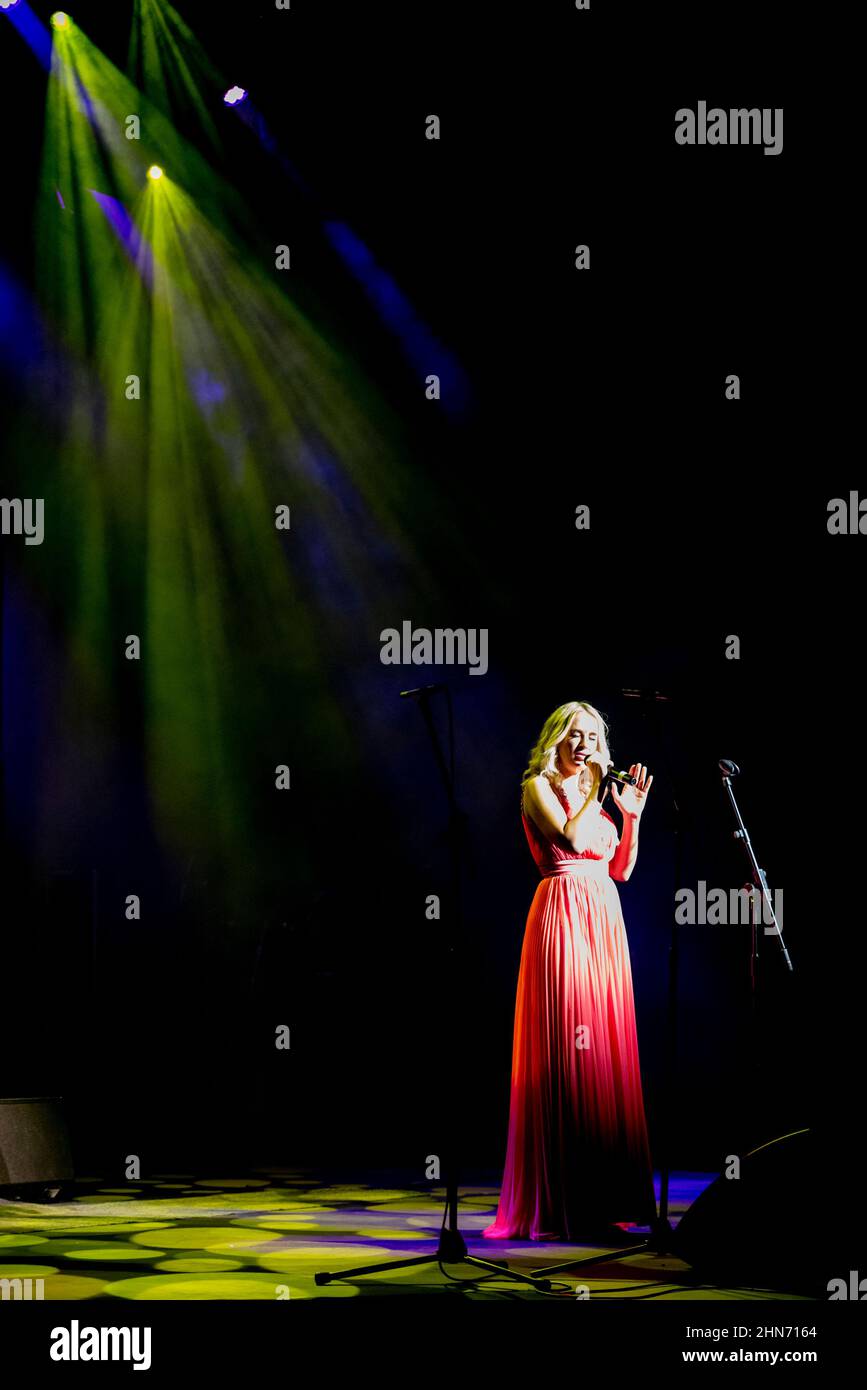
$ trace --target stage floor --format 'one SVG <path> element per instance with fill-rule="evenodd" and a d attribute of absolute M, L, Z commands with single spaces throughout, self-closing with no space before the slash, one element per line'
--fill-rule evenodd
<path fill-rule="evenodd" d="M 687 1265 L 671 1255 L 613 1253 L 601 1264 L 557 1275 L 553 1295 L 464 1264 L 429 1264 L 315 1285 L 314 1274 L 434 1253 L 443 1212 L 443 1187 L 401 1183 L 394 1172 L 341 1175 L 323 1169 L 267 1168 L 234 1179 L 168 1173 L 121 1187 L 82 1177 L 72 1185 L 72 1200 L 42 1204 L 0 1199 L 0 1280 L 31 1280 L 33 1284 L 16 1286 L 17 1296 L 76 1301 L 110 1298 L 137 1300 L 228 1300 L 319 1299 L 457 1293 L 468 1299 L 575 1297 L 577 1285 L 586 1286 L 593 1300 L 809 1300 L 797 1294 L 699 1284 Z M 471 1255 L 503 1261 L 523 1274 L 598 1251 L 598 1247 L 484 1239 L 480 1234 L 496 1214 L 497 1186 L 469 1183 L 460 1188 L 460 1227 Z M 675 1173 L 670 1182 L 669 1213 L 672 1226 L 715 1174 Z"/>

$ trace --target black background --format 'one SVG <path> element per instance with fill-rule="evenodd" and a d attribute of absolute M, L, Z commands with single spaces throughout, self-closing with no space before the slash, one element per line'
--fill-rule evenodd
<path fill-rule="evenodd" d="M 263 809 L 262 888 L 243 923 L 225 920 L 219 876 L 158 862 L 144 828 L 121 848 L 102 831 L 110 809 L 83 821 L 65 853 L 41 854 L 21 801 L 33 780 L 20 756 L 7 783 L 8 1027 L 25 1045 L 4 1056 L 3 1094 L 60 1089 L 71 1099 L 78 1153 L 109 1167 L 143 1148 L 154 1162 L 284 1160 L 419 1167 L 439 1144 L 448 1042 L 457 1042 L 463 1160 L 497 1169 L 505 1141 L 514 990 L 523 927 L 535 880 L 518 817 L 517 783 L 544 718 L 565 699 L 590 699 L 610 717 L 617 762 L 645 761 L 657 775 L 635 876 L 620 890 L 629 929 L 652 1146 L 662 1146 L 667 951 L 674 866 L 672 794 L 680 804 L 684 881 L 739 886 L 745 878 L 715 765 L 724 756 L 741 764 L 740 802 L 772 887 L 783 887 L 795 978 L 785 978 L 771 939 L 762 945 L 761 996 L 766 1042 L 759 1120 L 747 1116 L 746 1093 L 758 1066 L 747 1030 L 747 932 L 699 927 L 683 930 L 675 1166 L 717 1167 L 726 1152 L 821 1119 L 847 1128 L 858 1076 L 857 1013 L 862 945 L 856 884 L 861 852 L 857 695 L 862 540 L 827 535 L 827 501 L 860 485 L 843 424 L 855 373 L 831 325 L 851 247 L 836 164 L 847 95 L 830 108 L 801 73 L 792 11 L 728 5 L 701 25 L 687 6 L 637 9 L 441 5 L 419 16 L 409 6 L 298 4 L 291 11 L 185 3 L 182 12 L 227 80 L 247 86 L 284 153 L 316 188 L 321 211 L 353 226 L 467 372 L 473 403 L 460 422 L 434 414 L 388 333 L 324 249 L 313 214 L 229 111 L 214 111 L 224 143 L 219 170 L 245 197 L 267 261 L 292 225 L 299 303 L 315 306 L 404 421 L 411 467 L 437 507 L 421 507 L 409 489 L 402 518 L 437 581 L 436 597 L 410 616 L 418 626 L 488 627 L 492 670 L 483 680 L 448 671 L 457 722 L 458 795 L 469 831 L 461 965 L 454 978 L 418 904 L 447 883 L 446 809 L 420 717 L 396 693 L 429 677 L 409 667 L 393 680 L 394 764 L 321 781 L 311 753 L 304 804 Z M 32 222 L 46 81 L 18 38 L 0 30 L 3 70 L 15 74 L 15 131 L 8 144 L 2 256 L 15 275 L 33 285 Z M 784 149 L 677 147 L 673 113 L 704 99 L 711 105 L 785 108 Z M 114 928 L 104 907 L 134 869 L 148 872 L 161 923 L 145 941 Z M 78 3 L 73 17 L 120 67 L 126 57 L 128 6 Z M 52 682 L 51 614 L 28 648 L 32 681 Z M 659 725 L 644 724 L 623 687 L 670 694 Z M 314 859 L 319 889 L 294 891 L 291 866 L 299 845 Z M 273 1019 L 293 1024 L 292 1056 L 272 1055 Z M 24 733 L 7 701 L 6 762 Z M 331 678 L 339 686 L 355 646 L 334 650 Z M 573 269 L 576 244 L 591 245 L 591 272 Z M 593 528 L 575 532 L 574 508 L 589 503 Z M 428 113 L 441 116 L 442 140 L 422 138 Z M 741 660 L 723 659 L 728 634 L 741 637 Z M 725 400 L 724 380 L 740 375 L 742 400 Z M 34 563 L 7 544 L 9 566 Z M 371 631 L 367 660 L 378 662 L 378 632 Z"/>

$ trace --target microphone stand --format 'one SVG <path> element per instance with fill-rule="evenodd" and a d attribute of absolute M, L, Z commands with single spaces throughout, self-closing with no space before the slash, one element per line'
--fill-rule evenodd
<path fill-rule="evenodd" d="M 764 869 L 759 866 L 750 837 L 733 792 L 732 779 L 740 773 L 739 766 L 724 758 L 718 763 L 723 775 L 722 779 L 737 823 L 737 829 L 732 833 L 742 846 L 749 860 L 753 887 L 748 884 L 744 887 L 751 895 L 753 925 L 751 955 L 751 991 L 755 996 L 755 973 L 758 950 L 756 926 L 756 903 L 754 889 L 758 889 L 763 901 L 763 909 L 769 916 L 772 928 L 765 917 L 767 935 L 776 935 L 787 969 L 792 973 L 794 968 L 788 951 L 783 940 L 781 929 L 775 913 Z"/>
<path fill-rule="evenodd" d="M 766 1060 L 765 1043 L 760 1034 L 758 999 L 759 921 L 764 921 L 766 935 L 776 935 L 787 970 L 794 974 L 794 968 L 776 915 L 765 872 L 759 865 L 749 834 L 736 800 L 732 785 L 733 778 L 741 773 L 736 763 L 723 758 L 719 763 L 723 784 L 733 811 L 737 826 L 732 835 L 743 847 L 749 862 L 752 882 L 745 883 L 742 890 L 750 896 L 750 982 L 749 1027 L 747 1055 L 758 1059 L 758 1066 L 748 1066 L 747 1093 L 749 1097 L 749 1125 L 755 1135 L 760 1115 L 760 1098 L 762 1091 L 762 1068 Z"/>
<path fill-rule="evenodd" d="M 457 1071 L 452 1028 L 446 1025 L 444 1031 L 447 1047 L 446 1067 L 447 1095 L 443 1156 L 443 1168 L 446 1181 L 446 1203 L 437 1251 L 431 1254 L 337 1271 L 315 1273 L 315 1285 L 322 1286 L 333 1280 L 434 1263 L 465 1263 L 490 1271 L 476 1280 L 459 1281 L 471 1284 L 496 1275 L 527 1284 L 548 1293 L 552 1287 L 548 1279 L 511 1270 L 506 1262 L 493 1261 L 470 1255 L 459 1227 L 455 1130 L 454 1117 Z M 446 915 L 446 947 L 447 977 L 443 994 L 446 1009 L 455 1009 L 459 991 L 456 948 L 462 934 L 461 891 L 461 818 L 455 797 L 454 780 L 454 724 L 450 690 L 441 684 L 400 693 L 402 697 L 411 697 L 416 702 L 425 721 L 446 794 L 449 814 L 449 836 L 451 864 L 452 912 Z M 442 691 L 447 695 L 450 757 L 448 767 L 441 748 L 430 707 L 431 696 Z"/>

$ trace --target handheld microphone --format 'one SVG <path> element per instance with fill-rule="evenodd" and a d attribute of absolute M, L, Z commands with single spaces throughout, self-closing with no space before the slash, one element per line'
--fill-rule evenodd
<path fill-rule="evenodd" d="M 616 782 L 621 785 L 635 785 L 637 782 L 637 778 L 624 771 L 611 768 L 603 777 L 597 790 L 597 799 L 600 803 L 604 801 L 608 793 L 609 785 L 612 782 Z"/>
<path fill-rule="evenodd" d="M 637 781 L 636 777 L 624 771 L 619 771 L 612 768 L 604 774 L 601 785 L 609 781 L 616 781 L 619 783 L 627 785 L 636 785 Z"/>

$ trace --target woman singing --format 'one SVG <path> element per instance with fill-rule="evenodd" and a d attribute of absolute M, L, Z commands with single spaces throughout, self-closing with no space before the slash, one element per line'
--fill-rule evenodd
<path fill-rule="evenodd" d="M 626 1225 L 653 1223 L 656 1210 L 641 1081 L 629 949 L 615 880 L 627 881 L 636 863 L 639 823 L 653 779 L 641 763 L 629 768 L 637 784 L 612 793 L 622 817 L 622 837 L 598 798 L 603 773 L 611 766 L 604 719 L 590 703 L 573 701 L 558 708 L 545 723 L 522 780 L 522 823 L 541 876 L 526 923 L 517 989 L 506 1162 L 496 1221 L 482 1232 L 485 1237 L 548 1241 L 623 1240 Z"/>

